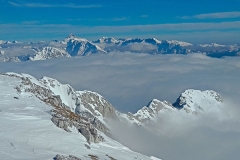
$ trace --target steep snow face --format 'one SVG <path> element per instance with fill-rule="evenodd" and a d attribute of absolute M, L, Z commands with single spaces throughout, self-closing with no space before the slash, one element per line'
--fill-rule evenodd
<path fill-rule="evenodd" d="M 148 157 L 132 151 L 119 143 L 103 135 L 106 141 L 96 144 L 88 144 L 84 136 L 81 135 L 76 129 L 72 128 L 71 133 L 67 132 L 55 126 L 51 121 L 50 109 L 51 111 L 53 107 L 37 98 L 33 93 L 24 91 L 29 87 L 33 87 L 33 83 L 42 87 L 45 85 L 40 82 L 30 75 L 22 74 L 9 73 L 4 75 L 0 74 L 0 125 L 2 129 L 0 133 L 0 146 L 1 150 L 0 155 L 1 159 L 9 160 L 16 159 L 23 159 L 21 160 L 32 159 L 38 160 L 47 159 L 53 159 L 57 154 L 64 155 L 73 155 L 81 159 L 91 159 L 91 157 L 96 157 L 101 160 L 106 159 L 110 159 L 109 157 L 116 159 L 124 159 L 129 160 L 136 159 L 152 160 L 154 157 Z M 22 84 L 23 78 L 25 81 L 27 77 L 32 83 L 26 84 Z M 22 89 L 20 92 L 16 87 L 22 85 Z"/>
<path fill-rule="evenodd" d="M 222 107 L 223 105 L 223 101 L 221 97 L 217 92 L 210 90 L 202 91 L 198 90 L 188 89 L 181 94 L 177 100 L 177 101 L 172 105 L 177 108 L 185 111 L 188 113 L 192 113 L 197 114 L 205 112 L 215 111 Z"/>
<path fill-rule="evenodd" d="M 70 57 L 70 55 L 64 50 L 52 47 L 45 47 L 43 48 L 34 55 L 35 56 L 30 57 L 30 60 L 34 61 L 39 60 L 43 60 L 55 58 L 64 57 Z"/>
<path fill-rule="evenodd" d="M 77 103 L 77 98 L 76 94 L 74 90 L 70 85 L 66 84 L 62 84 L 56 80 L 48 77 L 44 77 L 38 81 L 40 82 L 40 83 L 53 92 L 54 95 L 56 95 L 60 96 L 61 99 L 64 104 L 68 106 L 71 110 L 71 111 L 75 112 L 76 107 Z"/>

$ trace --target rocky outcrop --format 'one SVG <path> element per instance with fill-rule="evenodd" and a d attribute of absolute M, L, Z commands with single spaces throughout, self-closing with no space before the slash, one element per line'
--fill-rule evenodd
<path fill-rule="evenodd" d="M 98 116 L 102 115 L 105 118 L 110 118 L 115 119 L 117 118 L 116 114 L 116 110 L 114 108 L 111 103 L 110 103 L 104 98 L 100 95 L 94 92 L 88 91 L 85 91 L 81 92 L 77 92 L 79 93 L 79 97 L 81 101 L 81 104 L 91 111 L 94 115 L 94 116 Z"/>
<path fill-rule="evenodd" d="M 77 157 L 72 155 L 66 156 L 57 154 L 53 159 L 56 160 L 81 160 L 81 159 Z"/>
<path fill-rule="evenodd" d="M 15 87 L 15 88 L 19 94 L 22 92 L 29 92 L 31 93 L 44 102 L 52 106 L 53 108 L 50 112 L 52 116 L 51 121 L 58 127 L 68 132 L 71 132 L 71 129 L 74 127 L 85 137 L 88 143 L 92 143 L 90 142 L 97 143 L 105 140 L 104 139 L 100 134 L 99 134 L 97 129 L 98 129 L 104 133 L 108 133 L 109 131 L 107 127 L 100 121 L 96 118 L 88 117 L 83 117 L 79 114 L 76 113 L 72 111 L 70 107 L 63 103 L 60 95 L 56 95 L 43 83 L 44 84 L 40 83 L 42 81 L 37 81 L 37 80 L 30 76 L 19 75 L 15 74 L 8 74 L 16 77 L 20 77 L 22 80 L 21 85 Z M 71 93 L 72 95 L 74 91 L 72 89 Z M 52 87 L 54 87 L 53 84 Z"/>
<path fill-rule="evenodd" d="M 52 111 L 52 122 L 58 127 L 63 129 L 68 132 L 71 132 L 71 128 L 74 127 L 85 137 L 88 143 L 92 143 L 90 142 L 96 143 L 104 141 L 104 138 L 100 135 L 98 133 L 97 129 L 90 123 L 89 119 L 82 117 L 79 115 L 71 111 L 69 107 L 68 107 L 60 101 L 56 102 L 56 98 L 51 98 L 44 100 L 44 101 L 52 105 L 54 108 Z"/>

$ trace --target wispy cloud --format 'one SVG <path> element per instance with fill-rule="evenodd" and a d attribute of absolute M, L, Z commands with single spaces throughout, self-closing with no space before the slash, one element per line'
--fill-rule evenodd
<path fill-rule="evenodd" d="M 40 23 L 40 21 L 23 21 L 22 24 L 25 25 L 35 25 Z"/>
<path fill-rule="evenodd" d="M 149 16 L 147 15 L 142 15 L 139 17 L 143 18 L 147 18 Z"/>
<path fill-rule="evenodd" d="M 236 11 L 234 12 L 221 12 L 213 13 L 201 14 L 190 16 L 185 16 L 179 18 L 186 19 L 216 19 L 231 18 L 239 18 L 240 16 L 240 12 Z"/>
<path fill-rule="evenodd" d="M 93 39 L 98 38 L 102 36 L 125 37 L 155 37 L 161 39 L 175 39 L 187 41 L 200 41 L 215 42 L 222 43 L 223 41 L 229 43 L 236 43 L 237 39 L 239 39 L 240 27 L 240 21 L 233 21 L 235 22 L 201 23 L 188 23 L 164 24 L 142 25 L 136 25 L 114 26 L 84 26 L 80 25 L 60 24 L 37 24 L 31 23 L 27 24 L 26 22 L 23 24 L 0 24 L 0 35 L 2 35 L 2 40 L 5 36 L 5 39 L 13 38 L 14 40 L 18 38 L 22 35 L 26 37 L 26 33 L 32 34 L 35 38 L 39 37 L 44 38 L 58 37 L 60 38 L 65 36 L 71 33 L 77 34 L 85 37 Z M 9 33 L 14 33 L 10 36 Z M 112 19 L 108 19 L 109 21 Z"/>
<path fill-rule="evenodd" d="M 69 30 L 75 29 L 79 30 L 79 27 L 85 33 L 99 33 L 104 31 L 104 33 L 109 33 L 118 32 L 116 33 L 132 32 L 137 30 L 139 32 L 162 31 L 192 31 L 197 31 L 212 30 L 216 31 L 217 30 L 236 29 L 240 29 L 240 21 L 234 21 L 232 22 L 226 22 L 206 23 L 177 23 L 161 24 L 141 25 L 135 25 L 115 26 L 84 26 L 80 25 L 60 24 L 51 24 L 33 25 L 23 26 L 20 24 L 0 24 L 1 30 L 15 28 L 24 29 L 25 27 L 32 28 L 36 31 L 36 28 L 40 29 L 41 28 L 45 29 L 48 28 L 52 28 L 55 30 L 59 29 L 62 30 L 63 28 Z M 127 18 L 125 18 L 114 18 L 111 20 L 123 20 Z"/>
<path fill-rule="evenodd" d="M 23 7 L 38 8 L 98 8 L 103 6 L 98 4 L 88 5 L 76 5 L 71 3 L 67 4 L 53 4 L 37 3 L 18 3 L 10 1 L 7 2 L 13 6 L 18 7 Z"/>
<path fill-rule="evenodd" d="M 128 19 L 127 17 L 115 17 L 110 20 L 112 21 L 124 21 Z"/>

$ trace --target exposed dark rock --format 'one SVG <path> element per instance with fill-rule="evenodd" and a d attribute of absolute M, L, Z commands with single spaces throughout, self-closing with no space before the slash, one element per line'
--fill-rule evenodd
<path fill-rule="evenodd" d="M 52 159 L 57 160 L 81 160 L 81 159 L 77 157 L 72 155 L 66 156 L 60 155 L 58 154 Z"/>
<path fill-rule="evenodd" d="M 85 117 L 81 116 L 81 114 L 77 114 L 72 111 L 71 110 L 69 106 L 65 105 L 62 101 L 61 97 L 58 95 L 54 95 L 54 94 L 51 90 L 44 86 L 48 82 L 42 81 L 42 85 L 39 80 L 39 84 L 33 81 L 31 81 L 31 77 L 20 77 L 22 80 L 22 85 L 16 86 L 15 89 L 20 93 L 23 89 L 25 92 L 29 92 L 33 94 L 41 100 L 48 104 L 52 106 L 53 108 L 51 112 L 52 116 L 51 121 L 58 127 L 63 129 L 68 132 L 71 132 L 71 128 L 74 127 L 79 130 L 79 132 L 88 140 L 86 141 L 90 143 L 92 142 L 97 143 L 105 140 L 104 139 L 101 135 L 98 134 L 98 129 L 104 133 L 105 133 L 109 132 L 108 128 L 100 121 L 98 119 L 94 118 L 95 116 L 90 113 Z M 109 111 L 110 110 L 115 113 L 114 109 L 113 107 L 108 105 L 106 100 L 105 99 L 103 104 L 103 102 L 96 102 L 99 107 L 95 107 L 100 109 L 101 113 L 106 116 L 110 116 Z M 81 104 L 79 99 L 76 95 L 75 99 L 76 101 L 76 108 L 79 108 Z M 68 91 L 67 89 L 68 95 L 73 94 L 75 92 L 70 86 Z M 92 94 L 93 98 L 95 99 L 100 98 L 99 95 Z M 88 99 L 86 100 L 82 100 L 85 102 L 89 101 Z M 54 87 L 54 83 L 50 83 L 53 84 L 50 86 Z M 82 97 L 85 98 L 89 98 L 93 99 L 90 97 Z M 13 97 L 16 99 L 19 97 Z M 19 76 L 17 75 L 11 75 L 14 76 Z"/>
<path fill-rule="evenodd" d="M 91 149 L 91 147 L 89 145 L 85 144 L 84 144 L 87 149 Z"/>

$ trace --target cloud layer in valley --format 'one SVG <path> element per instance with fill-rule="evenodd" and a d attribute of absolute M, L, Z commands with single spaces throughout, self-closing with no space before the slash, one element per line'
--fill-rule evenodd
<path fill-rule="evenodd" d="M 153 155 L 164 160 L 177 160 L 181 159 L 188 160 L 200 160 L 204 159 L 221 160 L 230 159 L 237 160 L 240 155 L 238 151 L 240 146 L 240 141 L 238 137 L 240 136 L 240 127 L 239 129 L 240 122 L 238 116 L 240 112 L 229 111 L 229 108 L 225 108 L 222 113 L 210 115 L 200 115 L 193 117 L 193 115 L 186 114 L 186 115 L 171 114 L 160 117 L 157 126 L 151 127 L 147 130 L 139 127 L 135 127 L 124 125 L 115 125 L 113 132 L 120 142 L 129 147 L 129 148 L 148 155 Z M 220 117 L 224 115 L 224 119 Z M 231 117 L 233 115 L 236 117 Z"/>
<path fill-rule="evenodd" d="M 0 72 L 6 72 L 11 71 L 20 73 L 23 72 L 31 74 L 39 78 L 43 76 L 47 76 L 55 78 L 64 83 L 68 83 L 73 86 L 76 90 L 90 90 L 98 92 L 107 98 L 118 109 L 125 111 L 135 111 L 154 98 L 174 102 L 181 92 L 189 88 L 205 90 L 206 89 L 211 89 L 216 91 L 223 95 L 230 95 L 236 99 L 240 95 L 240 91 L 237 87 L 240 80 L 240 75 L 239 70 L 240 66 L 239 57 L 218 59 L 210 58 L 200 54 L 184 55 L 153 55 L 155 56 L 144 54 L 113 53 L 110 55 L 104 55 L 84 57 L 55 59 L 43 61 L 18 63 L 0 63 Z"/>

